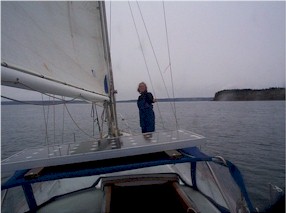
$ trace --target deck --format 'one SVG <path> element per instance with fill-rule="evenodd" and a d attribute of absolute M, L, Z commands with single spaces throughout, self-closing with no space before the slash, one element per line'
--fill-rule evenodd
<path fill-rule="evenodd" d="M 175 149 L 179 149 L 201 145 L 202 143 L 203 136 L 184 130 L 176 130 L 172 131 L 167 131 L 155 132 L 151 134 L 143 134 L 126 136 L 122 136 L 115 138 L 109 138 L 105 139 L 81 142 L 82 143 L 72 143 L 48 146 L 29 149 L 26 149 L 6 159 L 1 162 L 2 166 L 1 165 L 2 172 L 17 171 L 17 170 L 30 169 L 42 167 L 46 167 L 86 162 L 93 161 L 110 159 L 147 154 Z"/>

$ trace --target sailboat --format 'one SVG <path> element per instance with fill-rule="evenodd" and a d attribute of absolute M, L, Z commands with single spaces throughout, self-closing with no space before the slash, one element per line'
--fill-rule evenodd
<path fill-rule="evenodd" d="M 2 2 L 2 35 L 1 81 L 2 85 L 31 90 L 44 94 L 68 97 L 102 105 L 106 113 L 108 130 L 107 134 L 91 140 L 78 143 L 54 144 L 24 150 L 2 161 L 1 166 L 2 172 L 9 172 L 13 175 L 2 183 L 2 212 L 87 212 L 216 212 L 255 212 L 238 168 L 230 162 L 219 156 L 210 156 L 201 152 L 198 147 L 203 143 L 204 137 L 191 131 L 180 129 L 154 132 L 147 137 L 143 134 L 126 134 L 121 132 L 118 127 L 114 87 L 104 2 L 66 2 Z"/>

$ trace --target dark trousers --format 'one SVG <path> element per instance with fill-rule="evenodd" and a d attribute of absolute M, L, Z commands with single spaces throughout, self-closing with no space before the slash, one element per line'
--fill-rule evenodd
<path fill-rule="evenodd" d="M 148 109 L 143 109 L 139 110 L 140 118 L 140 124 L 142 131 L 142 133 L 150 132 L 154 132 L 155 130 L 155 116 L 154 112 L 152 108 L 146 108 Z"/>

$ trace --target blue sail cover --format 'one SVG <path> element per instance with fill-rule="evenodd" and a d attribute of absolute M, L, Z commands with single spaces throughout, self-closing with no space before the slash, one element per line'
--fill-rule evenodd
<path fill-rule="evenodd" d="M 236 212 L 238 208 L 243 208 L 243 202 L 246 201 L 248 208 L 251 212 L 256 212 L 252 204 L 248 194 L 244 183 L 243 178 L 238 168 L 233 164 L 229 161 L 226 160 L 219 162 L 213 160 L 218 158 L 211 157 L 212 161 L 208 161 L 210 157 L 202 152 L 196 147 L 192 147 L 181 150 L 186 154 L 193 156 L 198 159 L 204 159 L 207 161 L 198 161 L 191 166 L 196 168 L 191 171 L 196 173 L 192 175 L 193 186 L 203 193 L 220 206 L 222 212 L 225 209 L 229 209 L 233 212 Z M 243 197 L 245 200 L 241 200 Z"/>

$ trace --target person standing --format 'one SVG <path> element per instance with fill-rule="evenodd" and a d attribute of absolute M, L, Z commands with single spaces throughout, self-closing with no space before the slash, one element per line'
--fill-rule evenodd
<path fill-rule="evenodd" d="M 142 133 L 153 132 L 155 131 L 155 115 L 153 109 L 153 104 L 155 101 L 154 97 L 153 97 L 152 93 L 148 92 L 147 90 L 147 86 L 144 82 L 140 82 L 142 83 L 139 83 L 137 91 L 140 93 L 140 96 L 138 97 L 137 104 L 139 111 L 140 122 L 140 126 L 142 131 Z"/>

